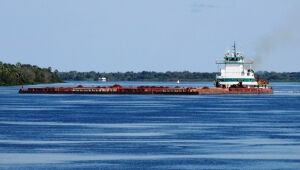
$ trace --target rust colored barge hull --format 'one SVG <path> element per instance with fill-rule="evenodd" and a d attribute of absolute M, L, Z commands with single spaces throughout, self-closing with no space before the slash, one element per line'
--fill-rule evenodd
<path fill-rule="evenodd" d="M 116 85 L 108 87 L 85 87 L 81 86 L 73 87 L 55 87 L 33 88 L 29 88 L 26 90 L 22 87 L 18 93 L 25 94 L 153 94 L 176 95 L 203 95 L 226 94 L 273 94 L 273 88 L 264 87 L 260 87 L 250 88 L 246 87 L 216 88 L 211 88 L 205 87 L 201 88 L 197 88 L 187 87 L 189 88 L 181 87 L 164 87 L 150 86 L 128 87 L 123 87 L 119 85 Z"/>

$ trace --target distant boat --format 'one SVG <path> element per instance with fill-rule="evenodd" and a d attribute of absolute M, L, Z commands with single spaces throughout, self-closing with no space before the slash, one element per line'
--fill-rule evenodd
<path fill-rule="evenodd" d="M 177 80 L 177 84 L 181 83 L 180 82 L 180 80 Z"/>
<path fill-rule="evenodd" d="M 102 81 L 102 82 L 106 82 L 107 81 L 106 77 L 102 77 L 98 79 Z"/>

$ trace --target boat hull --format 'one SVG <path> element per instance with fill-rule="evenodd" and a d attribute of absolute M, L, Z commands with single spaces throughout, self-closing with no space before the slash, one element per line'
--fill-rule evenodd
<path fill-rule="evenodd" d="M 187 87 L 189 88 L 181 87 L 164 87 L 150 86 L 128 87 L 121 87 L 119 84 L 114 86 L 106 87 L 85 87 L 81 86 L 75 87 L 55 87 L 33 88 L 28 88 L 26 91 L 23 87 L 19 92 L 21 94 L 152 94 L 175 95 L 207 95 L 230 94 L 273 94 L 273 88 L 264 87 L 246 88 L 248 87 L 215 88 L 211 88 L 205 87 L 201 88 L 197 88 Z"/>

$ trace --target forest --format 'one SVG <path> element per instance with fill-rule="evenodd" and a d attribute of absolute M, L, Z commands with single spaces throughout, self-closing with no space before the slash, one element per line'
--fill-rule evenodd
<path fill-rule="evenodd" d="M 178 81 L 176 80 L 185 81 L 213 81 L 217 73 L 215 72 L 210 73 L 208 72 L 194 72 L 184 71 L 180 72 L 176 71 L 158 72 L 151 71 L 133 72 L 110 72 L 110 73 L 90 71 L 91 72 L 79 72 L 75 71 L 65 72 L 59 72 L 58 70 L 52 71 L 52 67 L 45 68 L 41 68 L 35 65 L 16 63 L 18 64 L 12 64 L 4 63 L 0 62 L 0 86 L 17 85 L 35 84 L 50 83 L 56 83 L 66 81 L 96 81 L 104 77 L 109 81 Z M 281 72 L 283 73 L 276 72 L 260 71 L 256 73 L 256 78 L 267 80 L 271 82 L 285 81 L 292 82 L 300 82 L 300 72 Z"/>
<path fill-rule="evenodd" d="M 19 85 L 33 84 L 50 83 L 55 83 L 62 82 L 62 81 L 58 76 L 58 72 L 56 69 L 53 73 L 51 67 L 47 68 L 41 68 L 37 66 L 33 65 L 17 63 L 18 64 L 11 64 L 0 62 L 0 86 Z"/>
<path fill-rule="evenodd" d="M 83 72 L 72 71 L 68 72 L 59 72 L 58 75 L 62 80 L 95 81 L 99 80 L 99 78 L 104 77 L 109 81 L 178 81 L 176 80 L 185 81 L 213 81 L 217 73 L 215 72 L 210 73 L 206 72 L 191 72 L 187 71 L 179 72 L 170 72 L 172 71 L 162 72 L 147 71 L 137 72 L 128 72 L 102 73 L 93 71 L 89 72 Z M 300 81 L 300 72 L 282 72 L 284 73 L 274 72 L 260 71 L 256 73 L 256 78 L 267 80 L 272 82 L 285 81 L 293 82 L 294 81 Z"/>

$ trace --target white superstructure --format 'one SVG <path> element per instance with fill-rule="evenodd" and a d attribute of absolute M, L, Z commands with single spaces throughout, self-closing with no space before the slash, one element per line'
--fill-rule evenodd
<path fill-rule="evenodd" d="M 216 76 L 216 86 L 219 87 L 229 87 L 231 86 L 240 84 L 248 86 L 257 86 L 258 84 L 256 80 L 255 79 L 254 72 L 252 68 L 253 61 L 249 60 L 245 60 L 243 54 L 240 52 L 236 52 L 235 44 L 234 42 L 233 51 L 228 51 L 225 55 L 224 60 L 218 60 L 217 59 L 216 64 L 224 65 L 225 66 L 220 69 L 220 74 Z"/>

